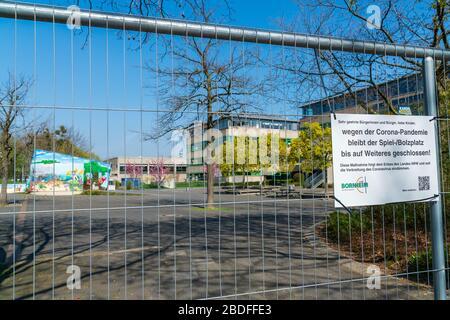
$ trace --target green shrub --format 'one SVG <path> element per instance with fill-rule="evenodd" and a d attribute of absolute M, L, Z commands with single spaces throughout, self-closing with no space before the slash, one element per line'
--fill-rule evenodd
<path fill-rule="evenodd" d="M 414 229 L 415 224 L 419 231 L 423 229 L 426 221 L 429 225 L 428 210 L 428 203 L 401 203 L 399 204 L 377 206 L 369 207 L 363 210 L 363 214 L 371 215 L 373 213 L 375 223 L 379 225 L 393 225 L 395 223 L 399 228 L 403 228 L 405 222 L 408 229 Z"/>
<path fill-rule="evenodd" d="M 86 190 L 82 192 L 81 195 L 93 196 L 98 195 L 107 195 L 108 193 L 108 191 L 96 190 Z"/>
<path fill-rule="evenodd" d="M 292 180 L 294 185 L 302 187 L 304 186 L 304 175 L 299 173 L 295 173 L 293 176 Z"/>
<path fill-rule="evenodd" d="M 407 266 L 407 272 L 418 272 L 419 279 L 423 280 L 429 278 L 432 282 L 433 274 L 426 271 L 433 270 L 432 260 L 432 248 L 429 244 L 428 250 L 424 250 L 414 253 L 408 257 Z M 447 248 L 445 256 L 444 261 L 448 261 L 448 259 L 450 252 L 450 248 Z M 449 276 L 449 272 L 447 269 L 446 273 L 447 279 Z"/>
<path fill-rule="evenodd" d="M 329 215 L 327 226 L 327 232 L 329 238 L 335 241 L 349 241 L 350 237 L 350 233 L 359 235 L 362 232 L 371 231 L 371 221 L 370 216 L 357 212 L 350 214 L 346 212 L 334 212 Z"/>
<path fill-rule="evenodd" d="M 82 192 L 81 195 L 88 196 L 120 196 L 124 197 L 126 193 L 122 192 L 118 192 L 101 190 L 86 190 Z M 141 194 L 139 193 L 127 193 L 126 196 L 141 196 Z"/>
<path fill-rule="evenodd" d="M 126 185 L 126 189 L 129 190 L 130 190 L 134 187 L 133 186 L 131 181 L 127 181 Z"/>
<path fill-rule="evenodd" d="M 416 252 L 409 256 L 408 259 L 408 271 L 412 272 L 423 271 L 429 270 L 432 269 L 432 253 L 431 246 L 429 246 L 427 252 L 427 250 Z"/>

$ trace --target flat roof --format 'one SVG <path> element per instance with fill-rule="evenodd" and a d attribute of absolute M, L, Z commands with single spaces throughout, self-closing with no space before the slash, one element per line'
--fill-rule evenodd
<path fill-rule="evenodd" d="M 307 107 L 315 104 L 319 102 L 326 101 L 330 99 L 333 99 L 343 97 L 347 95 L 348 95 L 352 94 L 348 92 L 344 92 L 346 93 L 337 94 L 329 96 L 306 103 L 301 105 L 299 108 Z M 411 73 L 413 74 L 406 75 L 402 77 L 394 79 L 380 83 L 377 84 L 378 87 L 382 86 L 389 85 L 396 82 L 414 77 L 421 77 L 421 73 Z M 368 86 L 366 87 L 360 88 L 352 92 L 353 95 L 354 94 L 370 89 L 374 89 L 374 86 Z M 416 93 L 416 91 L 411 91 L 411 93 Z M 417 93 L 421 93 L 420 91 Z"/>
<path fill-rule="evenodd" d="M 247 113 L 240 113 L 238 114 L 233 114 L 226 116 L 224 116 L 214 121 L 216 122 L 216 123 L 221 120 L 242 119 L 251 119 L 260 120 L 275 121 L 279 122 L 298 123 L 302 115 L 298 115 L 299 118 L 295 120 L 284 118 L 280 115 L 277 116 L 269 114 L 269 115 L 265 114 Z M 190 125 L 186 127 L 188 129 L 193 127 L 195 123 L 191 123 Z M 206 123 L 204 122 L 198 121 L 204 124 Z"/>
<path fill-rule="evenodd" d="M 173 164 L 186 165 L 187 160 L 184 158 L 162 157 L 134 156 L 116 156 L 118 157 L 113 157 L 102 161 L 107 162 L 111 162 L 116 161 L 120 163 L 142 164 L 150 164 L 158 160 L 162 160 L 165 164 Z"/>
<path fill-rule="evenodd" d="M 285 118 L 278 116 L 276 117 L 272 115 L 256 114 L 237 114 L 239 115 L 232 116 L 228 118 L 223 118 L 226 119 L 249 119 L 266 120 L 275 121 L 286 122 L 297 123 L 300 121 L 298 120 L 293 120 Z M 300 119 L 300 114 L 299 117 Z"/>

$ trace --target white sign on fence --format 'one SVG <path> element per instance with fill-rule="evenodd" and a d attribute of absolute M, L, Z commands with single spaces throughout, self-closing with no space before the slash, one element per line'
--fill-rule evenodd
<path fill-rule="evenodd" d="M 332 135 L 334 192 L 335 197 L 348 207 L 356 206 L 377 205 L 388 203 L 421 200 L 431 198 L 438 194 L 438 180 L 436 158 L 435 126 L 431 116 L 399 116 L 344 114 L 331 115 Z M 335 207 L 343 206 L 336 200 Z"/>

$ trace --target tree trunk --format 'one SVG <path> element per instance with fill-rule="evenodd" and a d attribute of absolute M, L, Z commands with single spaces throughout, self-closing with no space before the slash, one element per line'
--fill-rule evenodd
<path fill-rule="evenodd" d="M 245 174 L 244 176 L 246 189 L 250 188 L 249 187 L 249 176 L 248 178 L 249 168 L 248 162 L 247 160 L 246 166 L 246 170 L 244 174 Z M 250 150 L 249 151 L 250 153 Z"/>
<path fill-rule="evenodd" d="M 1 166 L 1 173 L 2 185 L 0 197 L 0 206 L 4 206 L 8 204 L 7 195 L 8 172 L 9 163 L 8 162 L 8 152 L 7 152 L 4 147 L 2 151 Z"/>
<path fill-rule="evenodd" d="M 324 172 L 324 176 L 325 192 L 325 197 L 328 198 L 328 173 L 327 175 L 328 168 L 325 168 Z"/>
<path fill-rule="evenodd" d="M 214 206 L 214 164 L 208 164 L 207 167 L 207 207 L 209 208 L 213 208 Z"/>
<path fill-rule="evenodd" d="M 242 188 L 244 189 L 246 186 L 246 165 L 243 165 L 242 168 Z"/>
<path fill-rule="evenodd" d="M 206 65 L 204 65 L 205 74 L 207 78 L 207 113 L 208 111 L 207 120 L 207 130 L 214 128 L 214 123 L 212 111 L 213 107 L 212 81 Z M 207 164 L 207 208 L 214 208 L 214 165 L 214 163 Z M 207 140 L 212 139 L 208 135 Z M 213 143 L 210 140 L 209 143 Z"/>

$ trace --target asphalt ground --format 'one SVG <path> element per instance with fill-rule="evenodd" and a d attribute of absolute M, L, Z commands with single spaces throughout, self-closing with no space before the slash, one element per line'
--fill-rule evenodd
<path fill-rule="evenodd" d="M 0 245 L 6 255 L 0 286 L 0 299 L 243 299 L 432 299 L 431 289 L 403 278 L 381 275 L 380 288 L 372 290 L 367 288 L 368 265 L 360 263 L 329 247 L 324 239 L 319 239 L 314 229 L 317 224 L 324 223 L 329 213 L 333 211 L 332 201 L 319 198 L 305 199 L 272 198 L 259 195 L 236 195 L 219 193 L 215 195 L 215 210 L 204 210 L 205 189 L 146 190 L 141 193 L 92 196 L 74 195 L 59 196 L 15 195 L 9 199 L 15 203 L 0 210 Z M 79 266 L 81 274 L 81 289 L 69 289 L 67 268 L 72 265 Z"/>

